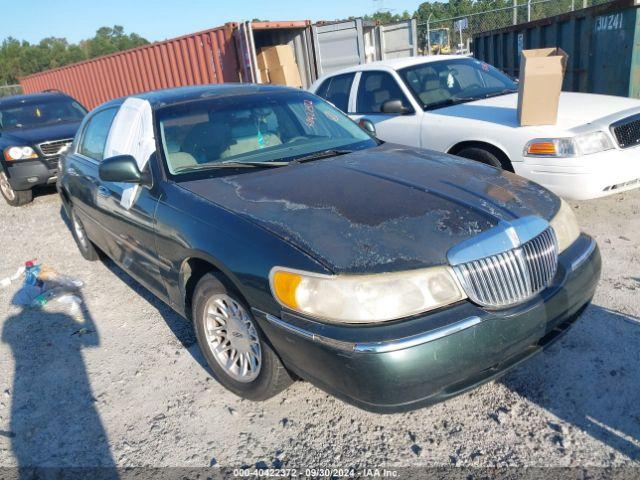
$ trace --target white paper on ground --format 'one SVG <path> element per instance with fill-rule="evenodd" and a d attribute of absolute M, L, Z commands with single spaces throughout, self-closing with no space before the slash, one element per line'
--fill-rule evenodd
<path fill-rule="evenodd" d="M 146 168 L 149 158 L 155 151 L 156 147 L 153 129 L 152 109 L 148 101 L 130 96 L 120 107 L 111 126 L 105 147 L 104 158 L 120 155 L 130 155 L 134 157 L 141 172 Z M 129 209 L 133 206 L 140 187 L 135 185 L 126 184 L 122 194 L 120 203 L 124 208 Z"/>

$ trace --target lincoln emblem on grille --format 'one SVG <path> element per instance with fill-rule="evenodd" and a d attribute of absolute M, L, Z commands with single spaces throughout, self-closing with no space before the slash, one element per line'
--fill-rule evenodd
<path fill-rule="evenodd" d="M 473 301 L 488 308 L 505 308 L 527 301 L 542 291 L 550 285 L 557 271 L 558 251 L 555 233 L 547 221 L 539 217 L 528 216 L 510 222 L 502 221 L 495 227 L 457 245 L 448 252 L 448 259 L 468 297 Z"/>

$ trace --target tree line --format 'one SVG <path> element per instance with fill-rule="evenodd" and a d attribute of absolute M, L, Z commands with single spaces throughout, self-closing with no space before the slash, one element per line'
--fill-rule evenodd
<path fill-rule="evenodd" d="M 451 0 L 447 2 L 435 0 L 430 0 L 421 3 L 412 15 L 407 11 L 393 14 L 385 10 L 363 17 L 370 20 L 377 20 L 383 23 L 391 23 L 416 17 L 418 23 L 425 23 L 429 20 L 438 20 L 470 15 L 498 9 L 509 9 L 513 7 L 513 0 Z M 532 9 L 537 16 L 542 17 L 559 13 L 568 9 L 572 5 L 572 0 L 554 0 L 546 2 L 533 2 Z M 524 12 L 528 0 L 518 0 L 519 12 Z M 583 5 L 583 0 L 575 0 L 576 9 Z M 587 4 L 603 3 L 604 0 L 589 0 Z"/>
<path fill-rule="evenodd" d="M 3 40 L 0 46 L 0 85 L 9 85 L 18 83 L 19 78 L 42 71 L 140 46 L 148 44 L 148 40 L 135 33 L 126 34 L 122 26 L 117 25 L 112 27 L 102 27 L 97 30 L 94 37 L 75 43 L 70 43 L 64 38 L 48 37 L 35 44 L 10 37 Z"/>

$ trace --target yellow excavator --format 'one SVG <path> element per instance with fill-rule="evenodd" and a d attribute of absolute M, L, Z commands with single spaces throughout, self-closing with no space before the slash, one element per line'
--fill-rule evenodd
<path fill-rule="evenodd" d="M 428 44 L 429 54 L 434 55 L 445 54 L 451 54 L 450 37 L 448 28 L 437 28 L 429 31 L 428 38 Z"/>

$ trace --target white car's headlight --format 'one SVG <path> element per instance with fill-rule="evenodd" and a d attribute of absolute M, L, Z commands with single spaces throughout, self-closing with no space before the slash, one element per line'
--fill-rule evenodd
<path fill-rule="evenodd" d="M 550 223 L 555 232 L 558 243 L 559 252 L 563 252 L 565 250 L 576 241 L 580 234 L 580 229 L 574 213 L 570 205 L 563 200 L 561 200 L 561 205 L 558 211 L 551 221 Z"/>
<path fill-rule="evenodd" d="M 368 323 L 388 321 L 418 314 L 457 302 L 466 298 L 452 269 L 448 265 L 403 272 L 366 275 L 342 275 L 330 276 L 278 267 L 274 267 L 270 274 L 271 292 L 280 304 L 294 311 L 316 318 L 331 322 L 354 323 Z"/>
<path fill-rule="evenodd" d="M 28 159 L 37 158 L 37 155 L 33 149 L 33 148 L 26 146 L 15 146 L 4 149 L 4 156 L 7 161 L 19 160 L 23 160 Z"/>
<path fill-rule="evenodd" d="M 573 138 L 578 151 L 581 155 L 587 155 L 613 149 L 614 147 L 613 143 L 608 135 L 604 132 L 600 131 L 579 135 Z"/>
<path fill-rule="evenodd" d="M 565 138 L 535 139 L 527 143 L 523 152 L 525 156 L 534 157 L 573 157 L 583 155 L 588 155 L 612 149 L 614 148 L 613 142 L 605 132 L 599 131 L 578 135 L 571 138 Z"/>

